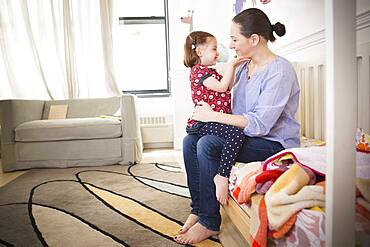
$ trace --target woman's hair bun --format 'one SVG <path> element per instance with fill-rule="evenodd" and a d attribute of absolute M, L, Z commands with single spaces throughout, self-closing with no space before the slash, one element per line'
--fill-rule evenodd
<path fill-rule="evenodd" d="M 281 36 L 285 35 L 286 31 L 285 29 L 285 25 L 284 25 L 279 22 L 275 23 L 277 24 L 272 25 L 272 29 L 277 35 L 281 37 Z"/>

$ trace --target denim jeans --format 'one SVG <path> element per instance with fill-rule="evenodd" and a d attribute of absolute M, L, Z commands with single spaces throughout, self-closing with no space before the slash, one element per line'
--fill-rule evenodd
<path fill-rule="evenodd" d="M 187 177 L 187 181 L 191 197 L 191 213 L 199 216 L 199 223 L 208 229 L 214 231 L 220 231 L 221 217 L 219 212 L 220 208 L 219 202 L 217 201 L 213 179 L 217 173 L 220 162 L 221 151 L 225 143 L 225 139 L 216 136 L 208 135 L 201 137 L 197 135 L 187 135 L 183 141 L 183 153 Z M 284 149 L 280 143 L 255 137 L 246 137 L 243 145 L 236 160 L 242 162 L 262 161 L 266 159 L 270 156 Z"/>

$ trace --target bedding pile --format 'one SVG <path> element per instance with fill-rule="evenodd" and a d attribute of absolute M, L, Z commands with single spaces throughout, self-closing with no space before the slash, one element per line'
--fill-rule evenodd
<path fill-rule="evenodd" d="M 238 163 L 232 168 L 230 179 L 230 194 L 237 201 L 250 217 L 250 234 L 252 241 L 252 246 L 265 246 L 269 244 L 280 246 L 325 246 L 325 171 L 326 155 L 325 146 L 311 146 L 303 148 L 296 148 L 284 150 L 271 157 L 264 162 L 255 162 L 246 164 Z M 360 218 L 361 224 L 356 224 L 356 229 L 370 235 L 369 208 L 370 189 L 369 184 L 362 184 L 370 179 L 361 179 L 360 183 L 366 192 L 361 192 L 362 213 L 365 212 L 365 216 L 359 214 L 355 215 Z M 367 194 L 364 200 L 362 194 Z M 365 205 L 362 200 L 368 201 Z"/>
<path fill-rule="evenodd" d="M 366 243 L 370 243 L 370 223 L 369 225 L 370 217 L 370 144 L 370 135 L 366 134 L 363 129 L 357 129 L 356 142 L 356 185 L 357 189 L 356 200 L 356 222 L 355 226 L 356 230 L 356 239 L 359 245 L 366 246 Z"/>

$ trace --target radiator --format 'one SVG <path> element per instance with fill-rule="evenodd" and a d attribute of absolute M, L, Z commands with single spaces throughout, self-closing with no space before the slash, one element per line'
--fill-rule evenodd
<path fill-rule="evenodd" d="M 173 147 L 173 141 L 174 137 L 173 130 L 173 123 L 169 121 L 166 116 L 141 116 L 140 119 L 140 125 L 141 129 L 144 148 L 167 148 Z"/>
<path fill-rule="evenodd" d="M 325 123 L 326 125 L 325 112 L 325 67 L 323 63 L 312 63 L 310 64 L 298 65 L 297 75 L 299 79 L 301 92 L 300 96 L 299 109 L 297 114 L 297 118 L 301 125 L 301 135 L 305 136 L 309 138 L 313 138 L 321 140 L 325 140 Z"/>
<path fill-rule="evenodd" d="M 325 69 L 326 69 L 324 61 L 314 61 L 316 62 L 296 63 L 294 64 L 300 84 L 301 91 L 299 109 L 297 114 L 297 118 L 301 125 L 301 134 L 309 138 L 312 138 L 324 140 L 326 139 L 326 120 L 325 116 L 326 106 L 326 94 Z M 357 70 L 358 104 L 357 108 L 358 116 L 357 122 L 359 127 L 366 131 L 370 131 L 370 93 L 370 43 L 367 43 L 357 46 Z"/>

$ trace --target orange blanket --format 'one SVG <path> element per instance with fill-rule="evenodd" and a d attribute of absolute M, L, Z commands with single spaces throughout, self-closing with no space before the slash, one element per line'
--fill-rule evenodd
<path fill-rule="evenodd" d="M 293 216 L 297 212 L 304 208 L 309 208 L 315 206 L 325 207 L 325 200 L 324 187 L 317 185 L 307 185 L 309 181 L 309 176 L 299 164 L 293 164 L 285 173 L 280 176 L 266 193 L 265 198 L 268 220 L 272 229 L 277 230 Z"/>

